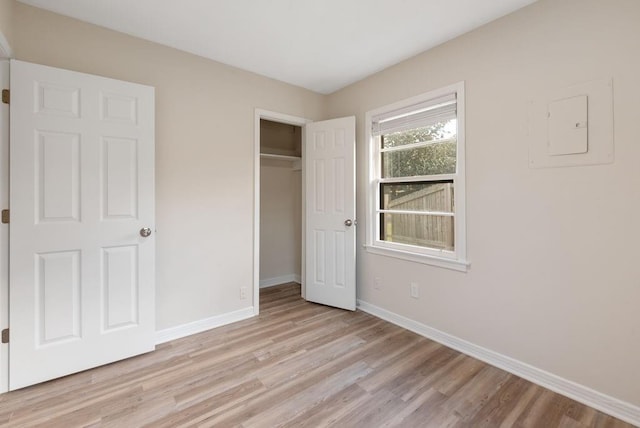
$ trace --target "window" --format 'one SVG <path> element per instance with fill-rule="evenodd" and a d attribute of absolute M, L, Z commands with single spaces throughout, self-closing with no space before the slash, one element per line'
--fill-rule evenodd
<path fill-rule="evenodd" d="M 465 245 L 464 156 L 464 83 L 457 84 L 366 113 L 369 146 L 370 186 L 368 194 L 368 221 L 369 233 L 367 249 L 372 252 L 460 270 L 467 270 Z"/>

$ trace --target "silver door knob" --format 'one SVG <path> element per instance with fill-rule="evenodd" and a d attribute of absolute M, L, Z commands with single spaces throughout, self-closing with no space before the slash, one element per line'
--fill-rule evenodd
<path fill-rule="evenodd" d="M 145 237 L 146 237 L 150 236 L 152 232 L 150 228 L 141 228 L 139 234 L 140 232 L 140 236 Z"/>
<path fill-rule="evenodd" d="M 347 219 L 347 221 L 346 219 L 344 223 L 345 225 L 345 226 L 349 227 L 353 225 L 353 221 L 351 219 Z"/>

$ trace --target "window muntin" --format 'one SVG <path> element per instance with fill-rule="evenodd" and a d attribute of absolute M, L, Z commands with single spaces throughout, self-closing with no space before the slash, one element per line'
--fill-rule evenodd
<path fill-rule="evenodd" d="M 461 129 L 463 116 L 459 110 L 464 101 L 459 99 L 463 90 L 462 83 L 440 91 L 437 96 L 431 97 L 427 94 L 417 97 L 398 107 L 398 103 L 387 110 L 383 108 L 367 115 L 371 131 L 372 184 L 370 197 L 372 213 L 369 246 L 397 250 L 404 254 L 414 254 L 448 259 L 465 264 L 464 257 L 464 133 Z"/>

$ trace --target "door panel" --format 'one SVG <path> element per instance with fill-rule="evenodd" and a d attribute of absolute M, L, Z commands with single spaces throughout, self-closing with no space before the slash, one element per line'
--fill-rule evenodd
<path fill-rule="evenodd" d="M 150 87 L 12 60 L 11 67 L 10 240 L 10 389 L 19 388 L 153 350 L 155 329 L 154 272 L 155 235 L 143 239 L 138 232 L 144 227 L 154 228 L 154 90 Z"/>
<path fill-rule="evenodd" d="M 102 139 L 102 167 L 103 175 L 102 179 L 103 185 L 102 193 L 103 199 L 103 220 L 107 219 L 111 220 L 127 218 L 133 219 L 137 218 L 137 207 L 138 197 L 137 193 L 138 163 L 137 157 L 138 149 L 138 141 L 133 139 L 106 137 Z"/>
<path fill-rule="evenodd" d="M 36 180 L 35 188 L 38 217 L 36 221 L 40 224 L 50 222 L 79 222 L 80 188 L 79 178 L 80 172 L 80 134 L 71 133 L 49 132 L 36 130 L 37 147 L 35 157 Z"/>
<path fill-rule="evenodd" d="M 137 246 L 130 245 L 102 249 L 102 263 L 103 275 L 102 288 L 103 294 L 102 298 L 104 318 L 102 327 L 103 331 L 109 331 L 118 328 L 136 325 L 139 319 L 138 308 L 139 310 L 138 300 L 139 288 L 137 267 L 138 265 Z"/>
<path fill-rule="evenodd" d="M 79 339 L 81 335 L 80 328 L 81 309 L 80 298 L 80 251 L 61 251 L 42 254 L 37 254 L 36 281 L 37 285 L 36 310 L 36 316 L 39 321 L 36 325 L 37 335 L 37 344 L 41 346 L 54 344 L 60 342 Z"/>
<path fill-rule="evenodd" d="M 307 300 L 354 311 L 356 305 L 355 282 L 355 117 L 337 119 L 307 124 L 306 132 L 305 170 L 308 171 L 306 175 L 306 274 L 306 296 Z M 350 226 L 345 225 L 345 220 L 351 220 L 354 224 Z"/>

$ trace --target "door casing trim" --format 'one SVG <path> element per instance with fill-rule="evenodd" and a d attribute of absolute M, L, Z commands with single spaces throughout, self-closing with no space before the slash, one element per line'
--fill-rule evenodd
<path fill-rule="evenodd" d="M 0 149 L 0 209 L 9 209 L 9 105 L 0 104 Z M 0 330 L 9 328 L 9 272 L 8 268 L 9 260 L 9 224 L 0 224 Z M 0 393 L 8 392 L 9 386 L 9 364 L 8 359 L 9 344 L 0 344 Z M 2 58 L 2 40 L 0 40 L 0 86 L 4 89 L 9 88 L 10 66 L 8 58 Z"/>
<path fill-rule="evenodd" d="M 8 322 L 9 313 L 8 292 L 9 273 L 8 268 L 9 256 L 8 225 L 0 225 L 3 229 L 0 236 L 0 330 L 9 327 Z M 0 116 L 0 199 L 0 209 L 9 208 L 9 161 L 8 157 L 9 149 L 9 116 L 3 112 Z M 5 35 L 0 30 L 0 86 L 4 89 L 9 89 L 10 68 L 9 61 L 13 56 L 13 51 Z M 0 393 L 8 392 L 8 377 L 9 373 L 8 354 L 8 344 L 0 344 Z M 2 109 L 6 108 L 8 112 L 8 106 L 0 105 Z"/>

